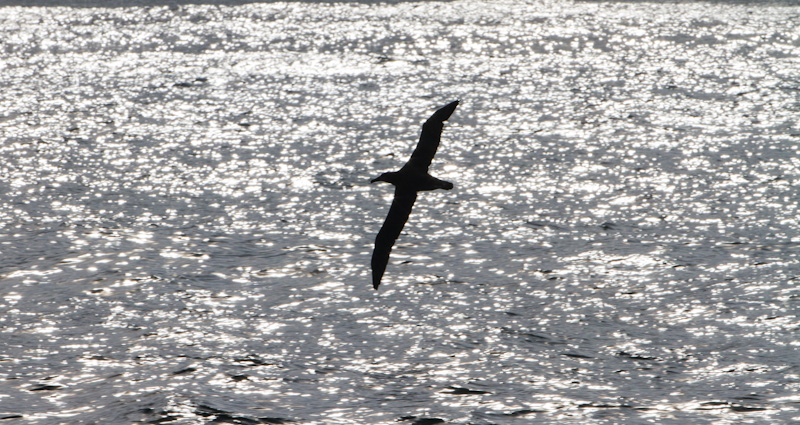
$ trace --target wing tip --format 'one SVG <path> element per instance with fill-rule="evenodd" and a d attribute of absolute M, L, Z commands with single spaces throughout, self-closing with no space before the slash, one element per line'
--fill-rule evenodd
<path fill-rule="evenodd" d="M 374 289 L 377 290 L 381 283 L 382 278 L 384 274 L 386 266 L 386 263 L 382 264 L 376 264 L 374 255 L 373 253 L 372 272 L 372 284 Z M 387 258 L 388 261 L 388 255 Z"/>
<path fill-rule="evenodd" d="M 435 112 L 431 118 L 435 118 L 442 122 L 447 121 L 454 111 L 459 104 L 461 100 L 456 100 L 440 108 Z"/>

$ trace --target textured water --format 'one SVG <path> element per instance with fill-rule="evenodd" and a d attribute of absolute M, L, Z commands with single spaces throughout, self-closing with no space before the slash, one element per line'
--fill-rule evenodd
<path fill-rule="evenodd" d="M 295 423 L 299 424 L 788 423 L 800 421 L 800 193 L 800 8 L 797 4 L 554 2 L 281 3 L 212 5 L 131 3 L 130 7 L 0 7 L 0 423 Z M 457 98 L 463 101 L 447 127 L 431 172 L 456 184 L 454 191 L 422 193 L 392 256 L 381 290 L 372 291 L 369 275 L 370 246 L 391 202 L 392 188 L 368 180 L 405 163 L 422 123 L 435 109 Z"/>

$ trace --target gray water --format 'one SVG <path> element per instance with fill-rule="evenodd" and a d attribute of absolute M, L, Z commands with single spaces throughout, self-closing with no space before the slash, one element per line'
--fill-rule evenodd
<path fill-rule="evenodd" d="M 675 3 L 463 0 L 454 2 L 201 4 L 116 3 L 113 8 L 0 6 L 0 423 L 94 423 L 493 424 L 800 423 L 800 193 L 800 6 L 787 3 Z M 370 287 L 371 245 L 391 202 L 392 187 L 368 180 L 407 161 L 423 122 L 435 109 L 457 98 L 462 101 L 446 128 L 431 172 L 456 184 L 455 190 L 422 193 L 395 249 L 379 292 Z"/>

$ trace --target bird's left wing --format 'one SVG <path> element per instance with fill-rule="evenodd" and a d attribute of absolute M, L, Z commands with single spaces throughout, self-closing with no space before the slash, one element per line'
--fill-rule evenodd
<path fill-rule="evenodd" d="M 396 240 L 400 234 L 411 212 L 414 203 L 416 199 L 416 191 L 396 189 L 394 198 L 388 214 L 383 225 L 376 238 L 371 264 L 372 268 L 373 284 L 374 289 L 378 289 L 383 275 L 387 266 L 391 250 Z"/>
<path fill-rule="evenodd" d="M 427 170 L 431 163 L 440 143 L 441 134 L 443 129 L 443 122 L 447 120 L 455 110 L 460 101 L 456 100 L 436 111 L 424 124 L 419 141 L 409 161 L 420 167 Z"/>

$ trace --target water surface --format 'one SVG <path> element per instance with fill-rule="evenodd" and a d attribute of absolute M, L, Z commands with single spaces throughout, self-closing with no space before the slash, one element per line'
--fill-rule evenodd
<path fill-rule="evenodd" d="M 296 423 L 300 424 L 785 423 L 800 421 L 798 182 L 800 7 L 788 4 L 554 2 L 288 3 L 111 7 L 0 7 L 0 399 L 3 423 Z M 421 194 L 377 293 L 370 288 L 370 247 L 391 202 L 392 189 L 368 180 L 406 162 L 423 121 L 437 108 L 457 98 L 462 101 L 446 129 L 432 172 L 457 188 Z"/>

